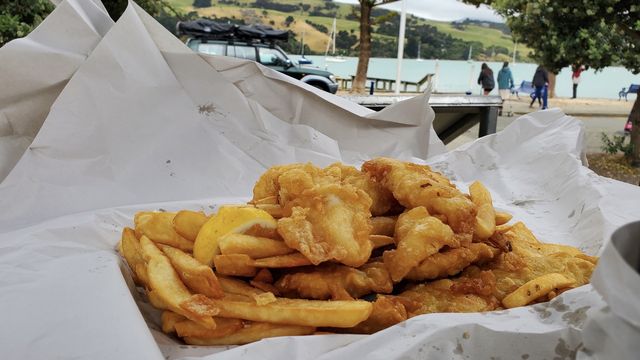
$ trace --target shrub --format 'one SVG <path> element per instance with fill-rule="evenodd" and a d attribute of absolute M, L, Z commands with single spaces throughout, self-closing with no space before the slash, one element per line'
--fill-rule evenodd
<path fill-rule="evenodd" d="M 619 153 L 617 152 L 622 152 L 626 157 L 630 157 L 632 153 L 633 149 L 633 145 L 630 141 L 627 145 L 625 142 L 626 136 L 614 135 L 611 139 L 604 131 L 601 135 L 602 144 L 601 148 L 605 153 L 613 155 Z"/>

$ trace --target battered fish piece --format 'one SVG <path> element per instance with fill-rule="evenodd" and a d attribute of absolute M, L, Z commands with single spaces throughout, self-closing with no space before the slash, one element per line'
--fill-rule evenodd
<path fill-rule="evenodd" d="M 463 276 L 470 277 L 477 277 L 482 270 L 489 270 L 496 276 L 496 285 L 494 296 L 500 300 L 529 281 L 546 274 L 559 273 L 576 281 L 573 287 L 581 286 L 588 283 L 592 273 L 597 263 L 597 258 L 586 255 L 576 248 L 557 244 L 547 244 L 539 242 L 531 232 L 523 223 L 518 222 L 508 231 L 500 235 L 502 243 L 507 244 L 511 251 L 502 253 L 492 261 L 480 267 L 471 266 L 463 271 Z"/>
<path fill-rule="evenodd" d="M 439 173 L 431 170 L 430 166 L 409 163 L 387 158 L 377 158 L 363 163 L 362 171 L 368 173 L 378 182 L 391 191 L 400 204 L 409 209 L 421 206 L 426 207 L 429 212 L 435 216 L 441 215 L 445 217 L 448 224 L 464 243 L 470 243 L 475 228 L 477 208 L 471 200 L 461 192 L 446 178 Z"/>
<path fill-rule="evenodd" d="M 365 265 L 359 269 L 337 264 L 323 264 L 317 267 L 288 273 L 278 280 L 275 285 L 279 291 L 289 297 L 297 297 L 320 300 L 353 300 L 370 293 L 390 293 L 393 289 L 393 284 L 390 277 L 383 264 L 379 262 L 374 262 Z"/>
<path fill-rule="evenodd" d="M 286 165 L 276 166 L 270 168 L 262 175 L 254 186 L 252 203 L 271 204 L 279 204 L 284 207 L 291 200 L 302 193 L 303 191 L 311 188 L 316 185 L 321 184 L 340 183 L 340 174 L 333 171 L 325 171 L 309 163 L 304 164 L 300 163 Z"/>
<path fill-rule="evenodd" d="M 396 226 L 397 249 L 384 252 L 383 257 L 385 265 L 389 271 L 394 282 L 400 282 L 410 271 L 424 260 L 433 255 L 438 253 L 443 247 L 448 246 L 455 249 L 461 245 L 454 235 L 450 227 L 444 224 L 437 218 L 430 216 L 426 208 L 421 206 L 408 211 L 399 216 Z"/>
<path fill-rule="evenodd" d="M 328 260 L 333 260 L 352 267 L 359 267 L 366 263 L 371 255 L 372 247 L 369 237 L 371 226 L 369 221 L 370 214 L 371 199 L 365 192 L 349 185 L 328 184 L 315 186 L 304 191 L 284 208 L 284 217 L 278 220 L 278 232 L 288 246 L 299 251 L 315 265 Z"/>
<path fill-rule="evenodd" d="M 409 311 L 409 317 L 430 313 L 449 312 L 476 312 L 491 311 L 497 309 L 499 305 L 498 301 L 492 294 L 495 284 L 495 280 L 490 272 L 486 272 L 476 279 L 463 278 L 451 279 L 443 279 L 427 283 L 416 285 L 403 292 L 398 296 L 420 304 L 420 307 Z"/>
<path fill-rule="evenodd" d="M 455 275 L 461 272 L 469 265 L 489 261 L 499 254 L 499 250 L 483 243 L 472 243 L 467 247 L 463 247 L 447 250 L 433 255 L 427 258 L 409 272 L 405 278 L 414 281 L 432 280 Z"/>
<path fill-rule="evenodd" d="M 378 295 L 375 302 L 373 304 L 373 309 L 369 318 L 356 326 L 347 330 L 348 333 L 371 334 L 397 324 L 408 319 L 408 309 L 415 307 L 419 307 L 419 304 L 415 305 L 415 303 L 407 300 L 407 299 L 394 296 Z"/>
<path fill-rule="evenodd" d="M 371 209 L 372 216 L 377 216 L 385 214 L 391 209 L 399 205 L 390 191 L 381 184 L 375 181 L 369 174 L 359 171 L 357 168 L 339 163 L 335 163 L 324 169 L 324 173 L 339 174 L 342 184 L 348 184 L 360 189 L 367 193 L 371 198 L 372 202 Z"/>

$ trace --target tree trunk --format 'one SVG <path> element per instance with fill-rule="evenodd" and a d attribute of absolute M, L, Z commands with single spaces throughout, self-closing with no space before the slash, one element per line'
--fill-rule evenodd
<path fill-rule="evenodd" d="M 549 85 L 548 89 L 549 93 L 548 94 L 548 98 L 555 98 L 555 92 L 556 78 L 556 74 L 552 72 L 548 72 Z"/>
<path fill-rule="evenodd" d="M 356 75 L 351 88 L 351 93 L 361 94 L 365 93 L 366 83 L 369 61 L 371 54 L 371 12 L 374 4 L 368 0 L 360 0 L 360 45 L 358 62 Z"/>
<path fill-rule="evenodd" d="M 632 108 L 629 118 L 632 123 L 632 130 L 630 138 L 630 141 L 633 146 L 631 157 L 631 161 L 632 165 L 636 167 L 640 167 L 640 96 L 636 96 L 636 99 Z"/>

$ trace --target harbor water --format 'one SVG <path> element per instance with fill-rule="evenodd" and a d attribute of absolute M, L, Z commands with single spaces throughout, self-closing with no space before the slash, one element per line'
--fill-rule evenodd
<path fill-rule="evenodd" d="M 477 81 L 482 62 L 474 61 L 403 59 L 401 80 L 406 81 L 418 81 L 429 73 L 436 73 L 436 63 L 438 68 L 438 76 L 434 83 L 436 92 L 449 93 L 463 93 L 470 90 L 475 94 L 482 93 Z M 640 84 L 640 74 L 635 75 L 623 67 L 608 67 L 595 73 L 592 69 L 581 72 L 581 81 L 578 87 L 578 97 L 591 98 L 618 99 L 618 94 L 623 87 L 628 88 L 630 84 Z M 328 70 L 340 78 L 349 78 L 356 73 L 357 57 L 345 57 L 343 62 L 336 62 L 326 61 L 324 56 L 306 56 L 306 58 L 313 61 L 313 66 Z M 392 58 L 370 58 L 368 77 L 395 79 L 397 60 Z M 517 87 L 523 80 L 531 81 L 537 65 L 529 63 L 509 64 Z M 571 72 L 570 68 L 565 68 L 558 75 L 556 79 L 556 94 L 560 97 L 572 97 L 572 89 Z M 487 62 L 489 66 L 493 71 L 495 78 L 502 66 L 501 62 Z M 498 95 L 496 80 L 496 88 L 491 95 Z M 297 60 L 300 56 L 291 56 L 292 60 Z M 634 95 L 629 95 L 630 100 Z"/>

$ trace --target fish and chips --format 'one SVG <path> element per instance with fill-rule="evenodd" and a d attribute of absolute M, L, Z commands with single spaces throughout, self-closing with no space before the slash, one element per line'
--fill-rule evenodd
<path fill-rule="evenodd" d="M 470 184 L 467 194 L 431 167 L 385 158 L 377 158 L 364 163 L 361 169 L 337 163 L 323 169 L 307 163 L 271 167 L 257 180 L 250 203 L 223 206 L 213 215 L 198 211 L 158 212 L 146 211 L 135 214 L 132 228 L 124 228 L 118 249 L 130 269 L 135 284 L 145 289 L 148 301 L 162 312 L 159 325 L 166 334 L 173 334 L 191 345 L 239 345 L 270 337 L 334 333 L 370 334 L 422 314 L 442 312 L 478 312 L 512 308 L 547 301 L 565 291 L 588 283 L 598 259 L 569 246 L 541 243 L 522 222 L 510 223 L 512 215 L 495 208 L 490 191 L 479 181 Z"/>

